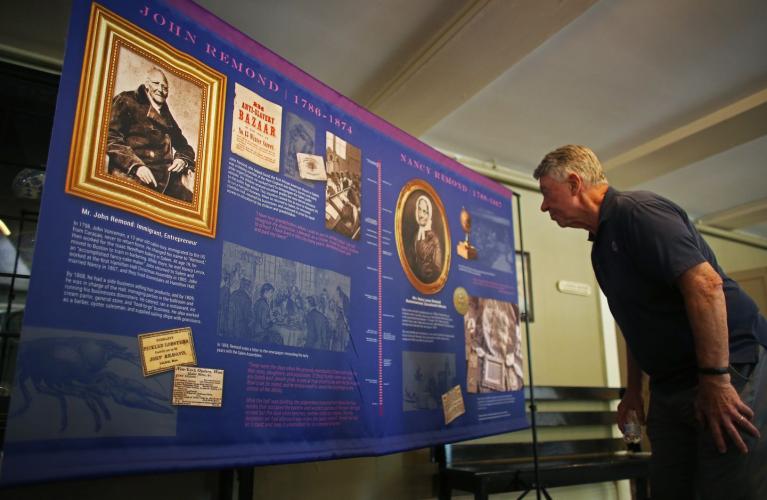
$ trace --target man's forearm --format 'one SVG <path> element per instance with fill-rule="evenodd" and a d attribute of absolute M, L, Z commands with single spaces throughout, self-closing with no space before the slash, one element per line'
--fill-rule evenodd
<path fill-rule="evenodd" d="M 680 278 L 678 283 L 683 296 L 693 334 L 698 368 L 724 369 L 720 372 L 699 373 L 695 406 L 698 419 L 706 426 L 718 451 L 723 454 L 731 443 L 742 453 L 748 453 L 749 449 L 741 433 L 746 432 L 759 438 L 759 431 L 751 421 L 754 414 L 752 409 L 744 403 L 740 396 L 732 385 L 729 373 L 725 370 L 729 364 L 729 353 L 726 303 L 721 278 L 708 263 L 704 262 L 686 271 Z"/>
<path fill-rule="evenodd" d="M 728 334 L 726 305 L 721 278 L 708 263 L 704 262 L 686 271 L 679 279 L 679 286 L 682 293 L 694 340 L 697 363 L 699 368 L 723 368 L 728 366 L 729 362 Z"/>

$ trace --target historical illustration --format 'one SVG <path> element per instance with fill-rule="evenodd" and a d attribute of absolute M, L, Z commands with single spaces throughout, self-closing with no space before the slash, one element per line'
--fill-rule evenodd
<path fill-rule="evenodd" d="M 469 297 L 469 311 L 464 316 L 465 347 L 467 368 L 467 392 L 472 393 L 514 391 L 523 387 L 523 371 L 518 309 L 516 305 L 511 303 L 487 298 Z"/>
<path fill-rule="evenodd" d="M 450 235 L 444 207 L 441 200 L 431 185 L 420 179 L 415 179 L 406 184 L 400 193 L 395 214 L 395 231 L 400 261 L 407 277 L 416 289 L 425 294 L 437 293 L 446 283 L 450 262 Z"/>
<path fill-rule="evenodd" d="M 329 132 L 326 132 L 326 152 L 325 165 L 327 173 L 326 196 L 326 227 L 354 240 L 359 239 L 361 223 L 361 150 Z"/>
<path fill-rule="evenodd" d="M 215 237 L 225 86 L 224 76 L 124 20 L 95 5 L 89 32 L 88 49 L 76 116 L 66 188 L 69 193 L 144 216 L 166 225 L 211 237 Z"/>
<path fill-rule="evenodd" d="M 222 274 L 219 298 L 219 312 L 217 332 L 219 336 L 272 344 L 340 352 L 345 351 L 350 341 L 350 278 L 338 273 L 252 250 L 229 242 L 224 242 Z"/>

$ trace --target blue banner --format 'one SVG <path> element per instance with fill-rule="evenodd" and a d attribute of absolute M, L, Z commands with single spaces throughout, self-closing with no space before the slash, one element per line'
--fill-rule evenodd
<path fill-rule="evenodd" d="M 230 467 L 381 454 L 526 428 L 510 191 L 462 166 L 354 104 L 189 1 L 74 2 L 41 209 L 34 268 L 19 352 L 1 473 L 2 484 L 146 471 Z"/>

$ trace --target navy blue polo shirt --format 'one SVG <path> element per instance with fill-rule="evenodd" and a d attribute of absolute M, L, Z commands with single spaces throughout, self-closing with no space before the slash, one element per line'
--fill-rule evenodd
<path fill-rule="evenodd" d="M 621 192 L 609 187 L 600 208 L 598 232 L 589 236 L 593 243 L 591 257 L 594 270 L 600 286 L 607 298 L 612 313 L 621 329 L 631 351 L 642 370 L 650 375 L 653 386 L 675 388 L 691 386 L 697 382 L 696 363 L 693 337 L 684 302 L 676 281 L 686 270 L 707 260 L 723 279 L 729 335 L 730 363 L 751 363 L 757 360 L 758 344 L 767 345 L 767 321 L 759 314 L 757 305 L 720 268 L 713 252 L 681 208 L 672 202 L 650 192 Z"/>

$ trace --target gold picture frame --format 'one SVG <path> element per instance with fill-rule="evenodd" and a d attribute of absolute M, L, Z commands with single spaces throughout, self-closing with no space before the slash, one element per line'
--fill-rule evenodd
<path fill-rule="evenodd" d="M 444 206 L 438 194 L 430 184 L 422 179 L 411 179 L 401 190 L 397 201 L 395 215 L 395 235 L 398 254 L 403 269 L 409 281 L 419 292 L 429 295 L 438 293 L 447 282 L 451 257 L 451 236 Z M 421 224 L 416 213 L 420 205 L 428 214 L 426 224 Z"/>
<path fill-rule="evenodd" d="M 88 29 L 65 188 L 67 193 L 146 217 L 164 225 L 214 238 L 216 232 L 227 77 L 97 4 L 93 4 Z M 167 101 L 163 106 L 181 131 L 194 153 L 194 171 L 185 170 L 176 184 L 182 184 L 189 192 L 185 198 L 171 196 L 124 174 L 118 175 L 109 167 L 110 157 L 106 152 L 114 98 L 137 88 L 135 80 L 158 70 L 165 77 Z M 178 97 L 172 102 L 174 87 Z"/>

